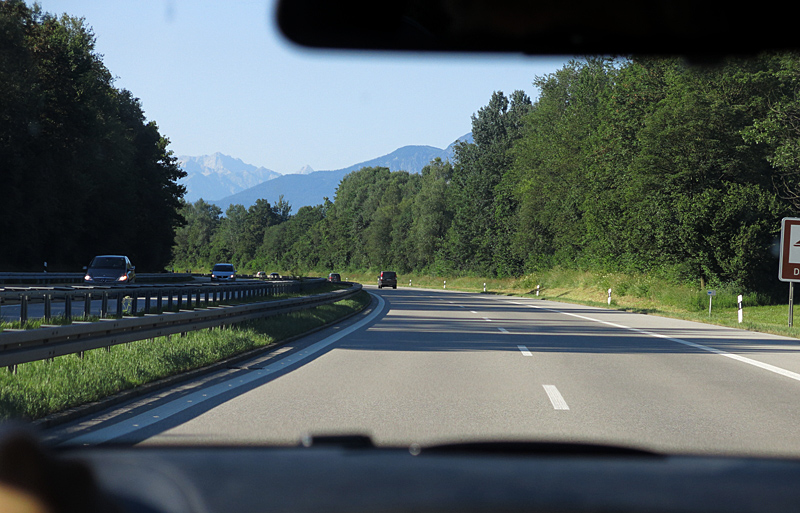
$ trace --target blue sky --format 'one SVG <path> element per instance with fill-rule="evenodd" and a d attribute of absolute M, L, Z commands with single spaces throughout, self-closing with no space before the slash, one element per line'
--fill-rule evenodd
<path fill-rule="evenodd" d="M 147 118 L 156 121 L 176 155 L 204 156 L 218 151 L 282 173 L 294 173 L 306 164 L 317 170 L 334 170 L 377 157 L 406 145 L 429 145 L 443 148 L 470 130 L 470 116 L 487 103 L 495 89 L 508 94 L 519 88 L 535 98 L 534 77 L 560 69 L 569 58 L 557 58 L 450 56 L 302 50 L 283 40 L 274 23 L 275 0 L 135 0 L 39 0 L 45 12 L 83 17 L 95 33 L 98 51 L 116 79 L 115 86 L 129 90 L 141 100 Z"/>

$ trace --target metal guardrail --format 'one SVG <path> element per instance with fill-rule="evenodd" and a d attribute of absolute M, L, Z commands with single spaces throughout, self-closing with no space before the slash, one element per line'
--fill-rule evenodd
<path fill-rule="evenodd" d="M 19 304 L 19 320 L 23 323 L 28 320 L 28 305 L 34 302 L 44 303 L 43 313 L 40 317 L 48 320 L 52 318 L 52 306 L 54 301 L 64 301 L 64 317 L 68 320 L 72 320 L 73 302 L 82 301 L 84 314 L 90 311 L 92 300 L 101 301 L 100 312 L 101 318 L 109 314 L 109 301 L 116 301 L 115 313 L 123 312 L 123 299 L 130 298 L 130 311 L 149 314 L 154 310 L 159 313 L 163 309 L 181 308 L 183 304 L 199 306 L 203 303 L 246 299 L 251 297 L 266 296 L 287 293 L 296 293 L 324 282 L 323 278 L 316 280 L 300 281 L 266 281 L 219 283 L 185 283 L 76 286 L 47 287 L 43 286 L 27 287 L 6 286 L 0 289 L 0 305 L 8 303 Z M 143 309 L 138 308 L 143 302 Z"/>
<path fill-rule="evenodd" d="M 76 273 L 62 272 L 43 272 L 39 273 L 23 272 L 0 272 L 0 284 L 35 284 L 80 284 L 84 282 L 85 272 Z M 193 275 L 190 273 L 137 273 L 136 278 L 139 281 L 183 281 L 192 279 Z"/>
<path fill-rule="evenodd" d="M 304 297 L 236 305 L 212 306 L 204 309 L 188 310 L 117 319 L 106 319 L 96 322 L 75 323 L 63 326 L 46 326 L 31 330 L 7 330 L 0 333 L 0 366 L 14 369 L 16 365 L 130 342 L 150 339 L 197 330 L 233 324 L 336 302 L 358 293 L 362 288 L 360 284 L 353 284 L 350 288 L 334 292 L 313 295 Z"/>

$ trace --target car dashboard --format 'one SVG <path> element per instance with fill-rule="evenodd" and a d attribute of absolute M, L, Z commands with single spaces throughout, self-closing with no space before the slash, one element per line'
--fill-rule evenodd
<path fill-rule="evenodd" d="M 660 454 L 621 447 L 584 444 L 534 442 L 468 443 L 427 447 L 376 447 L 365 437 L 344 437 L 312 438 L 295 447 L 243 446 L 133 446 L 66 447 L 42 452 L 45 456 L 26 460 L 46 462 L 47 471 L 39 472 L 52 480 L 71 481 L 66 488 L 84 501 L 53 510 L 108 511 L 160 513 L 216 512 L 319 511 L 350 513 L 384 511 L 447 512 L 459 511 L 490 512 L 782 512 L 795 511 L 800 503 L 800 462 L 794 460 Z M 88 470 L 94 481 L 75 482 L 76 469 Z M 7 471 L 11 462 L 7 456 L 2 463 Z"/>

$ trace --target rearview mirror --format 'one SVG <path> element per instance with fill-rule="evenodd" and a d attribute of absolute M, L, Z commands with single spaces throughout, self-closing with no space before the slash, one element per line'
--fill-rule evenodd
<path fill-rule="evenodd" d="M 794 17 L 778 14 L 785 11 L 786 4 L 771 0 L 747 5 L 691 0 L 667 0 L 643 2 L 637 0 L 534 2 L 523 0 L 397 0 L 393 1 L 371 0 L 279 0 L 277 19 L 280 30 L 291 41 L 307 47 L 347 49 L 518 52 L 558 55 L 591 54 L 682 54 L 686 55 L 752 53 L 765 50 L 795 48 L 798 42 Z"/>

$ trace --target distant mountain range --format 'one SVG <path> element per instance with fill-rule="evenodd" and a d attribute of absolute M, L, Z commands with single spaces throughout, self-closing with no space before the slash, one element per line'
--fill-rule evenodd
<path fill-rule="evenodd" d="M 219 153 L 211 155 L 195 157 L 183 156 L 178 156 L 178 163 L 188 175 L 180 182 L 187 187 L 186 201 L 193 202 L 199 199 L 220 198 L 236 193 L 272 179 L 282 176 L 281 174 L 263 167 L 258 167 L 245 163 L 239 159 Z"/>
<path fill-rule="evenodd" d="M 413 173 L 418 173 L 435 158 L 452 161 L 456 144 L 461 141 L 472 142 L 472 134 L 466 134 L 444 149 L 427 146 L 404 146 L 389 154 L 334 171 L 315 171 L 307 165 L 297 173 L 283 175 L 265 168 L 249 165 L 238 159 L 217 153 L 211 156 L 193 157 L 178 157 L 180 164 L 188 175 L 180 182 L 187 186 L 186 201 L 193 202 L 201 198 L 226 210 L 230 204 L 241 204 L 248 208 L 258 199 L 265 199 L 274 205 L 281 194 L 292 207 L 293 213 L 303 206 L 314 206 L 322 203 L 325 197 L 333 200 L 337 187 L 345 175 L 365 167 L 386 167 L 393 171 L 403 170 Z"/>

